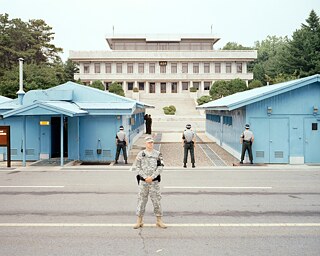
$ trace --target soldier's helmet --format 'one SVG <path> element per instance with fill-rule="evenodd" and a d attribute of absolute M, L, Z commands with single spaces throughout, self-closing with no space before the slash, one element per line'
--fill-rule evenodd
<path fill-rule="evenodd" d="M 248 125 L 247 123 L 245 126 L 245 129 L 249 129 L 250 127 L 249 123 Z"/>
<path fill-rule="evenodd" d="M 121 130 L 124 130 L 124 127 L 122 125 L 118 128 Z"/>
<path fill-rule="evenodd" d="M 186 127 L 188 129 L 192 128 L 191 127 L 191 124 L 187 124 Z"/>

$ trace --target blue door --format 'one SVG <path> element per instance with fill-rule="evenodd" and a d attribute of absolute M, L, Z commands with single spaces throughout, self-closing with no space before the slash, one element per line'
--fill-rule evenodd
<path fill-rule="evenodd" d="M 254 142 L 252 146 L 253 157 L 253 161 L 256 163 L 269 163 L 269 120 L 264 118 L 251 118 L 250 121 L 250 128 L 254 134 Z"/>
<path fill-rule="evenodd" d="M 305 163 L 320 163 L 320 131 L 319 133 L 320 125 L 320 119 L 314 118 L 308 118 L 304 119 L 304 153 Z"/>
<path fill-rule="evenodd" d="M 270 163 L 289 163 L 289 120 L 284 118 L 272 118 L 274 119 L 270 119 L 269 130 L 269 141 Z"/>

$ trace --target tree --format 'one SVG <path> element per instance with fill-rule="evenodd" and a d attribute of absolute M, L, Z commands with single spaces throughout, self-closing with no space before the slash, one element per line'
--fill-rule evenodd
<path fill-rule="evenodd" d="M 302 24 L 300 29 L 296 30 L 292 35 L 292 39 L 289 43 L 284 54 L 282 56 L 281 63 L 280 63 L 283 68 L 283 73 L 292 75 L 295 74 L 299 77 L 303 77 L 312 75 L 320 73 L 320 25 L 319 18 L 314 10 L 312 10 L 309 16 L 306 20 L 306 24 Z"/>
<path fill-rule="evenodd" d="M 211 87 L 209 93 L 213 100 L 219 99 L 219 98 L 227 96 L 231 94 L 231 93 L 228 87 L 228 82 L 223 80 L 221 80 L 214 82 L 214 83 Z"/>
<path fill-rule="evenodd" d="M 100 80 L 96 80 L 89 86 L 100 90 L 103 90 L 104 92 L 105 88 L 103 84 Z"/>
<path fill-rule="evenodd" d="M 234 80 L 229 81 L 229 86 L 230 94 L 235 94 L 233 93 L 241 92 L 247 90 L 246 82 L 238 78 L 236 79 L 232 79 Z"/>
<path fill-rule="evenodd" d="M 261 87 L 263 86 L 262 82 L 259 80 L 252 80 L 249 84 L 248 88 L 249 90 L 252 89 L 256 88 Z"/>
<path fill-rule="evenodd" d="M 221 49 L 224 50 L 253 50 L 253 48 L 252 47 L 248 47 L 242 46 L 242 45 L 235 42 L 229 42 Z"/>
<path fill-rule="evenodd" d="M 45 89 L 50 88 L 59 84 L 59 79 L 55 71 L 52 67 L 48 65 L 44 65 L 40 66 L 33 64 L 24 64 L 24 91 L 26 92 L 30 90 Z M 18 66 L 10 70 L 5 71 L 0 84 L 0 95 L 12 98 L 16 98 L 16 94 L 19 89 L 19 68 Z"/>
<path fill-rule="evenodd" d="M 122 87 L 119 83 L 115 82 L 113 82 L 109 87 L 109 92 L 122 96 L 125 96 L 124 91 Z"/>

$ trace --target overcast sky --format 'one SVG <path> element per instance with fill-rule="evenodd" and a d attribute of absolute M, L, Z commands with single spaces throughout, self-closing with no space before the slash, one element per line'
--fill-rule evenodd
<path fill-rule="evenodd" d="M 55 45 L 64 49 L 63 60 L 68 58 L 69 50 L 107 50 L 108 46 L 105 40 L 106 34 L 113 34 L 113 25 L 115 34 L 174 34 L 211 33 L 212 24 L 212 33 L 222 39 L 215 45 L 215 49 L 221 48 L 228 42 L 236 42 L 245 46 L 253 46 L 255 41 L 265 40 L 268 35 L 285 36 L 291 37 L 292 33 L 302 25 L 308 17 L 313 8 L 320 17 L 320 0 L 192 0 L 76 0 L 0 0 L 0 13 L 8 13 L 10 18 L 20 18 L 24 21 L 31 19 L 43 19 L 52 29 L 55 34 Z"/>

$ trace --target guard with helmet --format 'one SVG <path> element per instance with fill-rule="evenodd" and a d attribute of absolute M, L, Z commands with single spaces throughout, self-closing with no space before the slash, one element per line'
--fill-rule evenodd
<path fill-rule="evenodd" d="M 192 168 L 195 168 L 195 158 L 194 154 L 195 142 L 195 134 L 191 129 L 191 125 L 189 124 L 186 125 L 186 130 L 183 132 L 182 141 L 184 149 L 184 159 L 183 163 L 184 163 L 183 167 L 187 169 L 187 165 L 188 151 L 190 151 L 191 158 Z"/>

